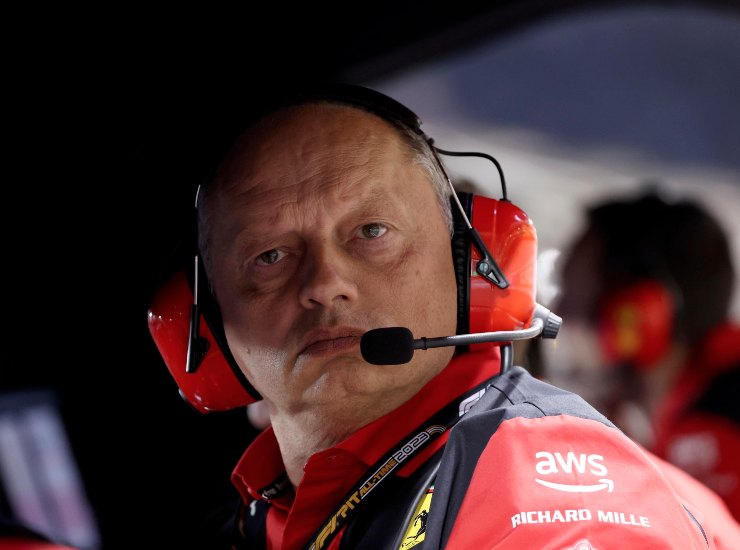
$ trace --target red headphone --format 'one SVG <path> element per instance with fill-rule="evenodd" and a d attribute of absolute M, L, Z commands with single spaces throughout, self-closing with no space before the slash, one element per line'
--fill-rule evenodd
<path fill-rule="evenodd" d="M 467 270 L 462 279 L 458 278 L 458 286 L 465 283 L 468 287 L 467 298 L 468 307 L 463 309 L 463 315 L 469 319 L 468 332 L 473 333 L 520 330 L 530 325 L 535 311 L 537 239 L 535 227 L 528 216 L 518 207 L 507 201 L 493 199 L 477 195 L 469 195 L 472 205 L 469 217 L 508 282 L 506 289 L 492 284 L 478 273 L 479 263 L 484 258 L 477 248 L 468 244 L 466 254 L 470 259 Z M 498 344 L 474 344 L 477 350 Z"/>
<path fill-rule="evenodd" d="M 535 313 L 537 236 L 534 225 L 524 212 L 506 199 L 499 200 L 458 192 L 459 205 L 452 204 L 455 225 L 452 240 L 452 253 L 458 285 L 458 334 L 521 330 L 529 326 Z M 184 399 L 200 412 L 221 411 L 242 407 L 260 399 L 260 395 L 245 377 L 228 348 L 217 306 L 211 296 L 196 256 L 194 266 L 177 271 L 156 291 L 148 312 L 149 330 Z M 336 100 L 369 110 L 395 124 L 423 135 L 418 117 L 401 104 L 378 92 L 355 86 L 335 86 L 308 96 Z M 470 345 L 470 352 L 489 350 L 495 342 Z M 432 147 L 435 153 L 453 154 Z M 192 361 L 197 355 L 198 360 L 194 367 Z"/>
<path fill-rule="evenodd" d="M 601 348 L 605 357 L 611 364 L 624 363 L 629 364 L 640 370 L 646 371 L 655 365 L 668 351 L 672 340 L 674 325 L 675 303 L 673 295 L 663 283 L 653 279 L 644 279 L 606 294 L 599 308 L 598 330 Z"/>

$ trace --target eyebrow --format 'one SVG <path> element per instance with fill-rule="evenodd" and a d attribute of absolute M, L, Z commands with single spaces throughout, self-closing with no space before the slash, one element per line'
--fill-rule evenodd
<path fill-rule="evenodd" d="M 343 214 L 335 223 L 341 223 L 348 218 L 357 217 L 364 217 L 371 218 L 385 212 L 398 213 L 405 217 L 406 213 L 397 200 L 396 202 L 389 193 L 382 193 L 374 196 L 368 195 L 362 199 Z M 234 249 L 245 250 L 258 247 L 259 243 L 275 240 L 280 240 L 282 234 L 267 230 L 261 230 L 257 233 L 254 226 L 240 228 L 231 240 Z M 282 218 L 290 215 L 288 214 L 275 212 L 268 220 L 268 226 L 273 226 Z M 288 230 L 285 234 L 292 232 Z"/>

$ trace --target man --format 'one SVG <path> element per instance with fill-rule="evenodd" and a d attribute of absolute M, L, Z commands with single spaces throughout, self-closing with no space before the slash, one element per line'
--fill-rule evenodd
<path fill-rule="evenodd" d="M 597 406 L 633 438 L 664 459 L 688 472 L 720 495 L 736 519 L 740 519 L 740 411 L 736 401 L 740 386 L 740 327 L 729 314 L 735 276 L 729 239 L 718 221 L 704 206 L 692 199 L 669 200 L 657 188 L 635 196 L 611 199 L 589 207 L 585 225 L 563 258 L 561 294 L 558 309 L 570 322 L 562 344 L 578 339 L 578 347 L 563 346 L 551 358 L 550 373 L 555 377 L 571 369 L 570 380 L 581 378 L 572 374 L 573 366 L 582 365 L 599 379 L 610 381 Z"/>
<path fill-rule="evenodd" d="M 353 87 L 298 98 L 270 110 L 247 128 L 221 163 L 213 179 L 198 193 L 199 241 L 196 273 L 193 320 L 212 293 L 221 319 L 207 328 L 223 334 L 224 354 L 233 358 L 235 377 L 265 402 L 272 424 L 253 441 L 234 470 L 232 479 L 241 496 L 239 510 L 227 523 L 225 547 L 282 549 L 321 548 L 508 548 L 600 549 L 629 544 L 647 548 L 715 548 L 700 511 L 684 504 L 642 450 L 580 398 L 538 381 L 519 367 L 506 368 L 508 350 L 487 344 L 419 350 L 393 365 L 368 363 L 361 350 L 364 336 L 377 327 L 408 327 L 413 335 L 436 337 L 463 332 L 459 315 L 461 277 L 505 297 L 513 290 L 491 266 L 496 261 L 471 231 L 465 248 L 475 247 L 476 273 L 452 260 L 459 245 L 449 201 L 450 186 L 434 148 L 405 108 L 374 92 Z M 192 377 L 212 368 L 201 322 L 191 324 L 187 365 L 182 350 L 175 361 L 159 331 L 167 316 L 157 302 L 150 312 L 150 328 L 182 390 L 197 404 L 202 392 L 187 387 Z M 387 348 L 405 347 L 389 337 Z M 202 290 L 205 274 L 211 291 Z"/>

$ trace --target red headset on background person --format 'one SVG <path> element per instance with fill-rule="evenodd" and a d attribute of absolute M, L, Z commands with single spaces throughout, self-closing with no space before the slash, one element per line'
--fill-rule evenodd
<path fill-rule="evenodd" d="M 603 356 L 609 364 L 629 364 L 641 371 L 649 370 L 659 364 L 660 360 L 666 356 L 673 340 L 674 322 L 676 306 L 676 293 L 669 290 L 663 282 L 655 279 L 644 279 L 611 291 L 602 298 L 598 320 L 599 342 Z"/>
<path fill-rule="evenodd" d="M 596 244 L 598 252 L 589 258 L 593 278 L 598 280 L 598 289 L 591 298 L 590 313 L 576 312 L 573 305 L 580 299 L 575 294 L 585 294 L 578 279 L 571 280 L 566 299 L 559 304 L 564 314 L 591 318 L 596 324 L 601 352 L 608 364 L 629 366 L 638 371 L 647 372 L 661 363 L 675 342 L 690 345 L 698 341 L 711 329 L 727 319 L 733 285 L 734 273 L 728 241 L 721 227 L 700 205 L 691 201 L 668 202 L 651 186 L 640 198 L 605 202 L 588 210 L 587 229 L 572 249 L 570 263 L 584 250 Z"/>
<path fill-rule="evenodd" d="M 407 362 L 414 349 L 455 345 L 459 352 L 489 351 L 492 346 L 502 346 L 502 370 L 511 360 L 511 341 L 539 336 L 555 338 L 561 319 L 536 302 L 536 273 L 537 239 L 535 227 L 525 212 L 508 200 L 503 172 L 494 157 L 481 153 L 455 152 L 438 149 L 422 130 L 420 118 L 400 103 L 376 91 L 353 85 L 332 85 L 312 90 L 279 102 L 278 106 L 315 100 L 336 101 L 367 110 L 395 125 L 423 136 L 444 173 L 438 154 L 457 156 L 478 156 L 492 160 L 499 172 L 503 193 L 502 200 L 466 193 L 455 193 L 450 182 L 453 218 L 452 255 L 458 286 L 458 313 L 457 336 L 438 336 L 413 340 L 397 342 L 398 332 L 386 335 L 377 332 L 378 342 L 363 346 L 363 357 L 375 364 L 397 364 Z M 221 411 L 243 407 L 262 398 L 242 373 L 228 347 L 216 302 L 211 295 L 197 248 L 193 246 L 187 265 L 178 267 L 155 292 L 148 313 L 148 327 L 159 351 L 185 400 L 200 412 Z M 404 347 L 400 356 L 395 352 L 388 354 L 385 349 L 397 350 Z"/>

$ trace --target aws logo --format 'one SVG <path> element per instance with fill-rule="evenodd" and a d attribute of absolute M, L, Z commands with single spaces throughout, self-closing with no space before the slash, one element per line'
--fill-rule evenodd
<path fill-rule="evenodd" d="M 565 454 L 540 451 L 535 456 L 538 460 L 536 464 L 536 471 L 541 476 L 548 476 L 561 473 L 570 474 L 584 474 L 589 473 L 599 478 L 597 483 L 588 485 L 557 483 L 543 479 L 535 478 L 536 482 L 542 485 L 559 491 L 584 493 L 601 491 L 605 489 L 613 493 L 614 484 L 612 480 L 605 477 L 609 472 L 603 463 L 604 457 L 597 454 L 577 454 L 571 451 Z"/>

